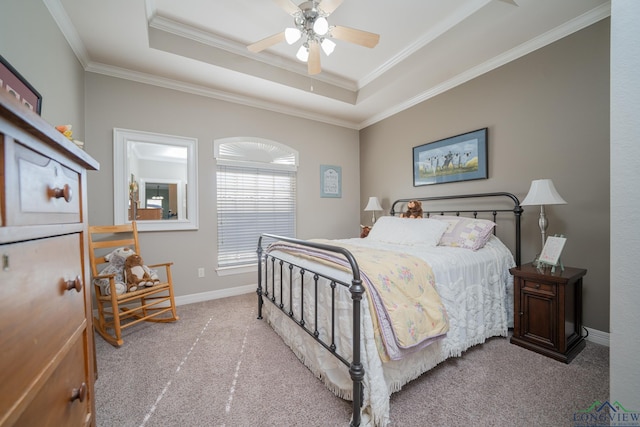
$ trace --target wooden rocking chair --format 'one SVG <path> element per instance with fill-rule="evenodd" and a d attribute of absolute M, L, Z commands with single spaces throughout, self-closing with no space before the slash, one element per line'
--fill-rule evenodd
<path fill-rule="evenodd" d="M 121 346 L 124 342 L 122 338 L 122 330 L 143 321 L 154 322 L 172 322 L 179 319 L 176 312 L 171 271 L 172 262 L 151 265 L 147 264 L 149 268 L 156 269 L 161 282 L 151 287 L 144 287 L 135 291 L 117 294 L 116 281 L 116 274 L 100 275 L 100 271 L 109 263 L 104 256 L 120 247 L 128 247 L 141 255 L 136 224 L 134 220 L 131 224 L 111 226 L 89 226 L 89 247 L 90 261 L 97 305 L 98 317 L 94 317 L 94 326 L 97 332 L 107 341 L 115 346 Z M 108 289 L 99 283 L 108 280 Z"/>

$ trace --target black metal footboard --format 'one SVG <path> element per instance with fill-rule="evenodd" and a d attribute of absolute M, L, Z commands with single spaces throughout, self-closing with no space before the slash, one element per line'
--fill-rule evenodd
<path fill-rule="evenodd" d="M 260 265 L 258 271 L 258 319 L 262 319 L 262 310 L 265 298 L 280 310 L 332 354 L 348 367 L 353 386 L 352 426 L 359 426 L 361 421 L 361 408 L 363 401 L 363 389 L 364 369 L 361 362 L 361 303 L 365 289 L 362 284 L 360 271 L 356 260 L 348 250 L 339 247 L 269 234 L 264 234 L 259 237 L 257 253 Z M 493 222 L 497 222 L 498 213 L 510 213 L 501 216 L 501 224 L 511 224 L 513 228 L 508 227 L 500 229 L 506 231 L 505 237 L 514 237 L 515 243 L 512 247 L 516 265 L 521 264 L 521 217 L 523 210 L 517 197 L 510 193 L 499 192 L 464 195 L 427 197 L 395 200 L 391 207 L 390 214 L 395 216 L 396 210 L 411 200 L 418 200 L 424 202 L 423 209 L 425 216 L 436 215 L 457 215 L 478 217 L 479 213 L 490 216 Z M 283 259 L 271 254 L 265 254 L 262 247 L 263 238 L 278 240 L 316 249 L 320 249 L 342 255 L 350 263 L 351 273 L 351 283 L 344 282 L 304 268 L 296 264 L 289 258 Z M 350 361 L 335 344 L 335 294 L 338 287 L 348 289 L 351 295 L 353 309 L 352 318 L 353 326 L 352 339 L 353 353 Z M 331 290 L 331 318 L 328 336 L 324 339 L 318 331 L 318 287 L 326 289 L 327 283 Z M 311 288 L 315 295 L 316 306 L 310 310 L 315 319 L 305 319 L 304 300 L 305 279 L 311 281 Z M 293 312 L 294 297 L 301 308 L 299 315 Z M 292 281 L 293 271 L 300 276 L 301 281 Z M 288 292 L 289 301 L 283 301 L 283 289 Z M 290 280 L 283 280 L 283 272 L 287 272 Z M 473 200 L 474 207 L 470 208 L 466 200 Z M 292 290 L 297 286 L 297 296 Z M 502 220 L 505 215 L 507 222 Z"/>
<path fill-rule="evenodd" d="M 362 284 L 359 267 L 353 255 L 344 248 L 264 233 L 259 239 L 257 252 L 259 261 L 257 294 L 258 298 L 258 319 L 262 319 L 262 309 L 265 298 L 272 303 L 320 344 L 349 368 L 350 376 L 353 382 L 352 426 L 359 426 L 361 419 L 361 409 L 363 397 L 363 388 L 364 369 L 361 362 L 361 301 L 365 289 Z M 350 284 L 304 268 L 300 266 L 272 255 L 264 253 L 262 246 L 263 237 L 283 241 L 336 253 L 344 256 L 350 265 L 352 278 Z M 352 314 L 353 329 L 352 336 L 352 354 L 351 361 L 336 347 L 335 338 L 335 294 L 337 286 L 347 287 L 351 295 L 353 309 Z M 321 279 L 327 279 L 331 288 L 331 322 L 328 343 L 323 340 L 318 330 L 318 289 L 325 284 Z M 309 277 L 313 284 L 312 288 L 315 293 L 315 305 L 312 309 L 313 322 L 308 322 L 304 317 L 304 283 L 305 277 Z M 298 316 L 293 311 L 293 286 L 300 286 L 300 292 L 297 298 L 301 308 Z M 300 274 L 301 280 L 299 285 L 295 284 L 292 279 L 294 270 Z M 283 299 L 283 291 L 284 287 L 288 287 L 289 300 L 287 305 Z M 284 283 L 282 272 L 289 270 L 289 283 Z M 279 268 L 279 280 L 276 279 L 276 272 Z M 279 288 L 279 299 L 276 295 L 276 287 Z M 308 328 L 308 323 L 313 323 L 313 329 Z"/>

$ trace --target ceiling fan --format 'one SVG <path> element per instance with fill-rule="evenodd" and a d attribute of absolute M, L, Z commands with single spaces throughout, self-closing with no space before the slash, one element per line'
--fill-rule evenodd
<path fill-rule="evenodd" d="M 326 18 L 341 5 L 344 0 L 318 0 L 306 1 L 297 6 L 290 0 L 272 0 L 276 3 L 294 18 L 295 28 L 288 28 L 281 32 L 268 37 L 248 46 L 248 50 L 255 53 L 259 52 L 283 41 L 291 45 L 302 38 L 303 42 L 296 55 L 299 60 L 307 62 L 308 74 L 312 75 L 320 73 L 321 69 L 320 60 L 320 48 L 329 56 L 333 51 L 336 45 L 330 38 L 341 40 L 371 48 L 377 46 L 380 35 L 343 26 L 330 26 Z"/>

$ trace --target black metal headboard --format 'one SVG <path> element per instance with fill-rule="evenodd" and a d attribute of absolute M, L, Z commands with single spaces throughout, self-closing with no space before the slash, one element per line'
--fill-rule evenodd
<path fill-rule="evenodd" d="M 446 209 L 439 208 L 431 210 L 427 204 L 423 203 L 423 214 L 428 217 L 433 214 L 445 215 L 446 214 L 453 214 L 458 216 L 462 213 L 472 214 L 475 219 L 480 212 L 491 213 L 493 217 L 493 221 L 496 222 L 498 212 L 513 212 L 515 219 L 515 261 L 517 266 L 521 265 L 521 215 L 523 210 L 520 206 L 519 200 L 515 195 L 505 192 L 498 192 L 496 193 L 487 193 L 460 195 L 439 196 L 427 197 L 416 197 L 408 199 L 399 199 L 393 202 L 389 215 L 395 216 L 396 212 L 396 205 L 403 204 L 413 200 L 417 200 L 421 202 L 431 202 L 447 200 L 452 200 L 488 198 L 500 198 L 500 202 L 495 199 L 495 204 L 498 205 L 502 202 L 500 207 L 492 208 L 484 206 L 480 209 L 460 209 L 456 208 Z M 504 197 L 511 199 L 513 203 L 513 207 L 508 208 L 504 207 Z"/>

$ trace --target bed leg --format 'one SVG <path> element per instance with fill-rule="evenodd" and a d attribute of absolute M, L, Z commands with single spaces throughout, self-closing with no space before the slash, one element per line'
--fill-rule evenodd
<path fill-rule="evenodd" d="M 350 372 L 353 382 L 353 390 L 352 413 L 352 420 L 350 426 L 355 427 L 359 426 L 361 421 L 361 409 L 363 398 L 363 393 L 362 380 L 364 376 L 364 370 L 361 364 L 358 365 L 352 364 L 350 368 Z"/>
<path fill-rule="evenodd" d="M 359 426 L 361 421 L 361 409 L 363 398 L 363 389 L 362 384 L 364 376 L 364 369 L 361 363 L 361 302 L 364 291 L 361 280 L 359 278 L 359 270 L 356 277 L 353 281 L 350 290 L 352 295 L 353 305 L 353 361 L 350 366 L 349 372 L 353 383 L 353 396 L 352 417 L 351 426 Z"/>
<path fill-rule="evenodd" d="M 257 292 L 258 298 L 258 314 L 257 319 L 261 320 L 262 318 L 263 320 L 262 313 L 263 299 L 262 295 L 262 291 L 261 286 L 258 286 Z"/>
<path fill-rule="evenodd" d="M 256 291 L 258 298 L 258 315 L 257 319 L 262 319 L 263 296 L 262 287 L 262 262 L 263 258 L 262 253 L 263 251 L 261 245 L 262 235 L 259 240 L 257 251 L 258 257 L 258 286 Z"/>

